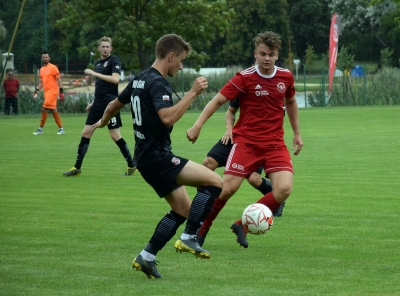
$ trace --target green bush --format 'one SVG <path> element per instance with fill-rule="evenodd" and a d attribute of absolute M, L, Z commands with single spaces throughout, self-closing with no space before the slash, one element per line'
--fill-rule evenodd
<path fill-rule="evenodd" d="M 357 78 L 349 77 L 351 78 L 342 78 L 341 83 L 334 85 L 332 89 L 332 93 L 327 104 L 333 106 L 337 106 L 382 105 L 400 105 L 400 100 L 398 94 L 398 87 L 400 84 L 400 70 L 396 68 L 384 68 L 375 75 L 368 75 L 367 77 Z"/>

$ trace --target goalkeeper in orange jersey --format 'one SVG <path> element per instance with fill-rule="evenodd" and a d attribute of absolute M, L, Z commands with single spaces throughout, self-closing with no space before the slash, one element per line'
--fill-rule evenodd
<path fill-rule="evenodd" d="M 42 106 L 42 113 L 41 118 L 40 125 L 37 131 L 32 134 L 39 135 L 43 133 L 43 128 L 46 122 L 49 110 L 53 115 L 55 121 L 59 128 L 58 135 L 65 134 L 65 133 L 60 116 L 57 110 L 57 100 L 59 96 L 61 101 L 65 100 L 65 96 L 63 91 L 61 78 L 60 73 L 56 65 L 50 63 L 50 57 L 48 51 L 43 51 L 41 55 L 43 65 L 40 70 L 40 80 L 39 84 L 34 93 L 33 98 L 36 102 L 37 95 L 42 88 L 44 91 L 44 102 Z"/>

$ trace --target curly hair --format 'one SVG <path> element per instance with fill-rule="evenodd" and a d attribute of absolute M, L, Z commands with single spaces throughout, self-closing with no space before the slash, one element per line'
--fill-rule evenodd
<path fill-rule="evenodd" d="M 280 50 L 282 42 L 280 36 L 275 33 L 271 31 L 267 31 L 262 33 L 257 34 L 257 35 L 253 40 L 255 44 L 255 48 L 257 48 L 260 44 L 264 44 L 268 46 L 270 49 L 275 50 Z"/>

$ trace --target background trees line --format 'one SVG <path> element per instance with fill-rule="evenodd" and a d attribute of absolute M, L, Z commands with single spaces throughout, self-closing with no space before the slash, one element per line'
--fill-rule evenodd
<path fill-rule="evenodd" d="M 281 34 L 283 45 L 280 54 L 280 63 L 290 68 L 293 58 L 300 58 L 303 63 L 310 64 L 317 58 L 327 59 L 329 40 L 329 29 L 332 15 L 335 11 L 341 15 L 343 29 L 339 41 L 339 49 L 344 45 L 357 61 L 381 63 L 381 51 L 386 50 L 385 62 L 397 67 L 400 55 L 400 8 L 399 1 L 379 0 L 210 0 L 185 1 L 173 0 L 114 0 L 102 1 L 80 0 L 27 0 L 16 39 L 12 51 L 15 55 L 17 71 L 21 73 L 32 73 L 33 65 L 40 65 L 40 53 L 46 46 L 45 24 L 47 21 L 47 48 L 51 54 L 52 60 L 63 72 L 68 59 L 71 72 L 75 71 L 74 64 L 79 64 L 78 68 L 86 67 L 92 58 L 97 59 L 97 41 L 102 35 L 112 36 L 114 44 L 114 53 L 120 57 L 125 69 L 136 71 L 150 66 L 154 58 L 154 44 L 161 35 L 172 32 L 179 34 L 191 43 L 194 51 L 185 66 L 196 68 L 203 67 L 221 67 L 236 65 L 247 66 L 253 63 L 253 37 L 259 32 L 271 30 Z M 0 48 L 3 53 L 8 50 L 21 5 L 23 0 L 0 0 Z M 91 57 L 90 52 L 94 52 L 95 56 Z"/>

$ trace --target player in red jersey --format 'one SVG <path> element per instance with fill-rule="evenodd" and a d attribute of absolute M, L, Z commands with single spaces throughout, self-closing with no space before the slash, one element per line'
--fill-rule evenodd
<path fill-rule="evenodd" d="M 303 145 L 300 132 L 298 108 L 295 96 L 294 79 L 292 73 L 288 70 L 274 65 L 279 56 L 282 41 L 276 33 L 268 31 L 259 34 L 254 38 L 255 46 L 254 54 L 257 64 L 236 74 L 206 106 L 192 128 L 187 131 L 188 140 L 195 143 L 200 134 L 201 128 L 217 109 L 227 102 L 239 97 L 240 107 L 240 116 L 233 129 L 233 145 L 225 167 L 223 191 L 213 204 L 213 209 L 204 222 L 199 232 L 205 236 L 212 222 L 217 216 L 231 196 L 236 193 L 245 178 L 249 177 L 259 166 L 263 166 L 265 172 L 272 183 L 273 191 L 266 194 L 256 202 L 268 206 L 272 212 L 288 198 L 292 190 L 294 172 L 290 154 L 285 144 L 283 124 L 286 109 L 294 135 L 293 142 L 294 155 L 298 155 Z M 231 227 L 232 231 L 236 234 L 238 243 L 247 249 L 248 243 L 246 238 L 247 230 L 238 219 Z"/>

